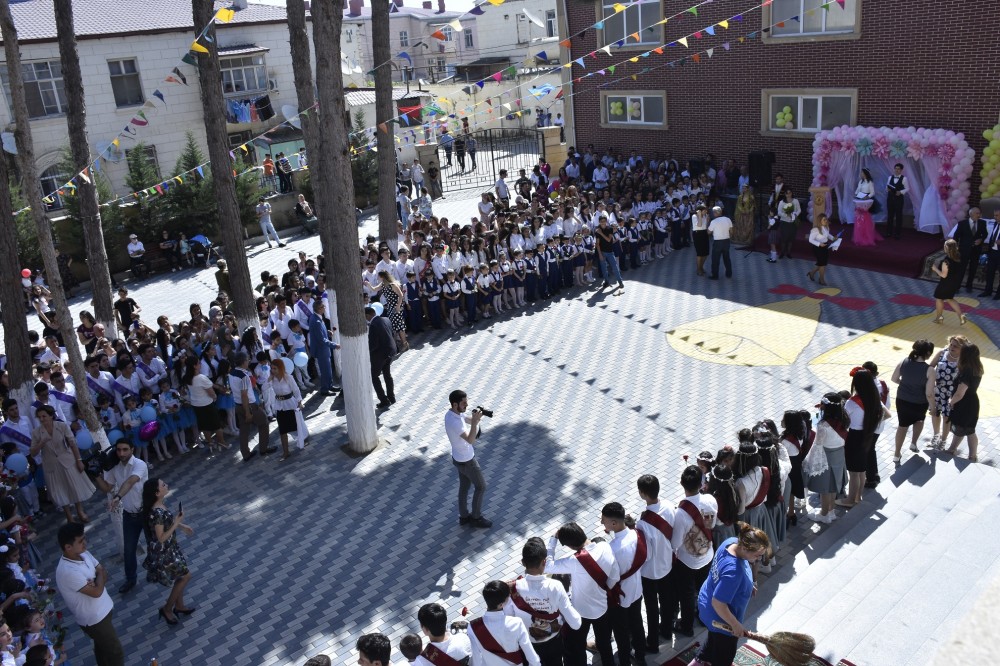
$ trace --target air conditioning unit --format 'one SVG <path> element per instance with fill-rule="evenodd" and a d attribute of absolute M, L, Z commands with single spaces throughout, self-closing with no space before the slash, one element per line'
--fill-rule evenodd
<path fill-rule="evenodd" d="M 519 13 L 517 16 L 517 21 L 522 22 L 526 21 L 526 17 L 523 13 Z"/>
<path fill-rule="evenodd" d="M 268 86 L 269 92 L 278 92 L 279 88 L 278 83 L 276 78 L 269 78 L 268 82 Z"/>

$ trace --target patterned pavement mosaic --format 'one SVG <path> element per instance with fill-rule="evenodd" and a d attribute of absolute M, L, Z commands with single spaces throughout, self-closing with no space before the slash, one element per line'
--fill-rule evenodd
<path fill-rule="evenodd" d="M 209 460 L 202 450 L 153 466 L 174 490 L 170 504 L 182 500 L 195 536 L 181 539 L 194 576 L 186 596 L 198 611 L 171 628 L 155 616 L 168 590 L 143 582 L 124 598 L 115 593 L 115 622 L 131 664 L 146 664 L 155 656 L 161 665 L 300 664 L 309 656 L 324 652 L 337 664 L 353 664 L 355 638 L 372 630 L 389 634 L 395 647 L 402 634 L 417 630 L 416 609 L 431 600 L 443 603 L 453 618 L 466 606 L 473 615 L 484 611 L 479 591 L 487 580 L 517 576 L 520 547 L 528 536 L 550 534 L 562 521 L 575 520 L 596 536 L 601 505 L 617 499 L 633 511 L 641 508 L 634 481 L 642 472 L 659 475 L 667 498 L 676 502 L 682 494 L 678 481 L 685 455 L 735 442 L 735 431 L 767 416 L 778 421 L 784 409 L 811 407 L 823 391 L 850 387 L 846 370 L 874 356 L 887 378 L 916 335 L 930 335 L 938 348 L 951 333 L 974 334 L 990 360 L 987 379 L 994 378 L 1000 322 L 974 312 L 967 327 L 925 325 L 910 317 L 930 318 L 920 301 L 933 291 L 927 282 L 831 266 L 831 288 L 818 294 L 804 275 L 811 263 L 801 259 L 769 265 L 763 255 L 734 252 L 735 278 L 716 282 L 695 276 L 693 251 L 685 250 L 625 275 L 625 293 L 582 291 L 479 324 L 474 331 L 424 333 L 393 365 L 398 403 L 378 417 L 385 445 L 361 460 L 345 457 L 342 403 L 315 396 L 306 401 L 311 444 L 279 467 L 276 457 L 241 464 L 235 450 Z M 484 513 L 494 521 L 493 529 L 473 530 L 457 526 L 456 478 L 442 424 L 449 390 L 466 389 L 472 403 L 494 409 L 477 452 L 488 484 Z M 191 302 L 208 303 L 215 288 L 211 270 L 160 275 L 130 289 L 150 320 L 161 311 L 180 319 Z M 87 529 L 92 552 L 109 567 L 112 591 L 124 580 L 109 521 L 96 494 L 88 507 L 95 522 Z M 319 251 L 316 237 L 291 240 L 286 249 L 250 252 L 251 273 L 281 269 L 297 250 Z M 820 528 L 804 520 L 790 531 L 777 562 L 808 544 Z M 67 640 L 73 664 L 93 663 L 88 639 L 74 627 Z M 47 518 L 39 540 L 48 575 L 55 566 L 54 518 Z M 994 460 L 998 418 L 981 421 L 981 460 Z M 439 213 L 465 220 L 474 205 L 466 200 L 438 202 Z M 880 444 L 880 467 L 891 468 L 890 425 Z M 672 655 L 661 648 L 657 664 Z"/>

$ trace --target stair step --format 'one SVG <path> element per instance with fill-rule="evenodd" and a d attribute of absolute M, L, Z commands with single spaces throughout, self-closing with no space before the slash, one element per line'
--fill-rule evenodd
<path fill-rule="evenodd" d="M 982 606 L 986 596 L 992 594 L 994 599 L 1000 589 L 1000 557 L 985 572 L 980 578 L 979 584 L 967 591 L 960 601 L 920 647 L 919 654 L 935 655 L 934 660 L 928 659 L 928 663 L 937 664 L 956 664 L 956 658 L 952 651 L 961 644 L 970 653 L 962 656 L 967 657 L 975 654 L 977 647 L 981 657 L 980 661 L 968 660 L 963 663 L 991 663 L 995 646 L 983 640 L 983 634 L 976 632 L 976 625 L 988 625 L 997 619 L 990 615 L 990 609 L 976 607 Z M 995 530 L 987 530 L 989 534 L 996 535 L 995 539 L 982 545 L 996 551 L 1000 550 L 1000 533 Z M 971 622 L 970 614 L 981 614 Z"/>

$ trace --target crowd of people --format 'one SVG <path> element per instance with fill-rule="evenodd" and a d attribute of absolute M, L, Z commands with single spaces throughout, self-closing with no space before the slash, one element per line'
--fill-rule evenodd
<path fill-rule="evenodd" d="M 104 568 L 88 553 L 83 525 L 91 520 L 84 505 L 98 489 L 108 496 L 108 508 L 120 523 L 125 595 L 138 584 L 138 541 L 146 534 L 145 579 L 171 588 L 159 615 L 169 625 L 195 610 L 183 597 L 191 575 L 176 534 L 192 530 L 164 500 L 170 488 L 150 470 L 199 448 L 210 456 L 238 441 L 242 460 L 271 454 L 271 423 L 277 426 L 282 462 L 305 447 L 304 395 L 336 393 L 339 361 L 335 295 L 326 286 L 323 257 L 300 254 L 281 275 L 264 272 L 256 286 L 259 326 L 240 330 L 230 306 L 228 268 L 222 259 L 213 272 L 219 291 L 206 310 L 194 302 L 182 322 L 160 313 L 152 323 L 124 286 L 113 303 L 118 330 L 109 334 L 88 310 L 81 313 L 76 340 L 63 340 L 40 276 L 28 276 L 30 301 L 44 327 L 31 348 L 36 370 L 35 401 L 26 411 L 7 396 L 7 373 L 0 373 L 4 418 L 0 431 L 5 467 L 18 470 L 0 498 L 5 532 L 25 554 L 22 566 L 32 568 L 28 521 L 46 509 L 64 512 L 56 585 L 77 622 L 93 640 L 98 663 L 123 664 Z M 406 655 L 442 666 L 467 658 L 492 666 L 521 649 L 529 663 L 584 665 L 587 632 L 593 626 L 602 663 L 610 663 L 612 636 L 624 663 L 658 650 L 661 639 L 693 635 L 696 616 L 710 629 L 709 639 L 696 662 L 729 665 L 756 575 L 774 565 L 788 527 L 804 514 L 822 524 L 862 501 L 863 489 L 878 484 L 875 445 L 889 413 L 889 389 L 870 362 L 853 374 L 850 392 L 824 394 L 815 420 L 809 411 L 791 411 L 741 431 L 733 445 L 702 453 L 680 478 L 686 499 L 676 506 L 660 498 L 659 480 L 644 474 L 636 483 L 644 508 L 633 521 L 620 502 L 608 503 L 601 512 L 608 543 L 567 522 L 548 543 L 532 538 L 521 553 L 526 576 L 510 583 L 493 581 L 482 592 L 488 610 L 481 622 L 468 623 L 468 638 L 449 636 L 443 607 L 424 605 L 417 618 L 428 645 L 413 635 L 400 646 Z M 732 275 L 728 241 L 750 242 L 757 230 L 747 174 L 730 163 L 698 172 L 669 158 L 599 157 L 590 146 L 582 155 L 573 150 L 555 175 L 544 160 L 508 184 L 505 171 L 463 225 L 436 216 L 419 165 L 400 173 L 399 234 L 395 246 L 369 238 L 360 246 L 358 292 L 371 325 L 372 376 L 380 410 L 395 404 L 390 364 L 424 329 L 467 326 L 540 301 L 594 287 L 624 289 L 623 275 L 676 251 L 694 248 L 696 274 L 717 278 Z M 976 460 L 979 381 L 983 375 L 977 347 L 958 336 L 938 355 L 922 340 L 892 374 L 899 385 L 895 461 L 910 428 L 915 451 L 926 412 L 931 412 L 936 447 L 952 432 L 951 454 L 968 438 L 969 458 Z M 787 225 L 794 227 L 801 209 L 779 175 L 769 206 L 773 261 L 790 255 Z M 461 522 L 485 528 L 482 473 L 459 459 Z M 98 452 L 75 404 L 80 399 L 92 400 L 113 448 Z M 66 370 L 66 344 L 81 345 L 88 385 L 77 388 Z M 826 281 L 822 252 L 833 240 L 821 215 L 813 230 L 818 264 L 808 277 Z M 363 660 L 388 666 L 388 641 L 365 637 L 359 643 Z M 8 624 L 28 651 L 38 626 L 3 611 Z M 193 258 L 168 233 L 163 240 L 181 268 Z M 745 194 L 733 220 L 724 214 L 721 195 Z M 257 209 L 268 245 L 272 237 L 266 201 Z M 806 490 L 819 494 L 819 509 L 806 513 Z M 11 600 L 19 593 L 0 584 L 0 599 Z M 471 511 L 463 505 L 471 485 L 477 488 Z M 729 625 L 731 633 L 712 626 L 714 620 Z M 559 544 L 573 553 L 556 559 Z"/>

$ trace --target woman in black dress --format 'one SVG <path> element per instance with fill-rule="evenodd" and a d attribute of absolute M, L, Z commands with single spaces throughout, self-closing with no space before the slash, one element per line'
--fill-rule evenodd
<path fill-rule="evenodd" d="M 934 347 L 932 342 L 922 339 L 914 342 L 909 356 L 898 364 L 892 375 L 892 381 L 899 385 L 896 397 L 896 409 L 898 424 L 895 440 L 895 450 L 893 462 L 899 464 L 902 448 L 909 428 L 913 427 L 910 451 L 919 452 L 917 442 L 921 435 L 927 413 L 934 396 L 934 389 L 936 374 L 927 361 L 933 355 Z"/>
<path fill-rule="evenodd" d="M 984 372 L 980 357 L 980 351 L 977 345 L 970 344 L 963 347 L 959 356 L 957 386 L 951 401 L 951 430 L 953 434 L 952 444 L 947 452 L 953 456 L 964 438 L 968 437 L 969 458 L 970 462 L 977 462 L 978 437 L 975 431 L 979 416 L 980 403 L 977 392 Z"/>
<path fill-rule="evenodd" d="M 696 257 L 697 276 L 705 276 L 704 265 L 709 253 L 709 241 L 708 230 L 709 219 L 707 206 L 700 203 L 692 217 L 692 234 Z"/>
<path fill-rule="evenodd" d="M 958 244 L 954 239 L 949 239 L 944 244 L 945 257 L 937 264 L 932 266 L 932 269 L 941 279 L 934 293 L 935 303 L 935 314 L 934 323 L 942 324 L 944 319 L 943 313 L 945 302 L 949 305 L 959 317 L 960 325 L 964 325 L 966 320 L 959 303 L 954 299 L 960 287 L 962 275 L 961 266 L 961 261 Z"/>
<path fill-rule="evenodd" d="M 193 534 L 193 529 L 182 522 L 184 515 L 180 508 L 176 516 L 165 506 L 164 501 L 169 489 L 166 483 L 157 478 L 151 478 L 143 484 L 143 514 L 148 542 L 147 555 L 142 565 L 147 571 L 147 582 L 156 582 L 172 588 L 165 605 L 157 611 L 167 624 L 174 625 L 178 623 L 177 615 L 188 615 L 194 612 L 194 608 L 186 605 L 184 601 L 184 591 L 192 576 L 176 537 L 176 531 L 180 530 L 189 536 Z"/>

